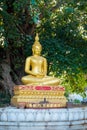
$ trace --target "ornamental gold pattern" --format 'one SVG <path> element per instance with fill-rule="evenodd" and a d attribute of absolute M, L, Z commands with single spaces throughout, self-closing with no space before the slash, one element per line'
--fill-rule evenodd
<path fill-rule="evenodd" d="M 56 87 L 50 86 L 30 86 L 18 85 L 20 86 L 15 86 L 14 89 L 14 95 L 12 99 L 11 98 L 11 102 L 14 106 L 18 107 L 29 108 L 56 108 L 65 107 L 66 105 L 66 101 L 67 101 L 64 95 L 65 91 L 65 88 L 61 86 L 54 86 Z"/>

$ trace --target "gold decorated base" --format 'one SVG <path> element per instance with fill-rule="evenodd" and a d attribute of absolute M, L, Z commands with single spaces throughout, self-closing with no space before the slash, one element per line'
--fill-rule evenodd
<path fill-rule="evenodd" d="M 17 107 L 30 108 L 55 108 L 66 107 L 66 103 L 67 101 L 64 95 L 65 91 L 65 88 L 61 86 L 32 86 L 22 85 L 18 85 L 20 86 L 15 86 L 14 89 L 14 95 L 11 100 L 11 104 Z"/>

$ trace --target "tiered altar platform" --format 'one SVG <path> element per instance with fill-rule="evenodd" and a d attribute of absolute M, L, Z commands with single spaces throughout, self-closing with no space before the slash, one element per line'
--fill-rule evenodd
<path fill-rule="evenodd" d="M 0 108 L 0 130 L 87 130 L 87 107 L 77 108 L 69 108 L 51 109 L 19 109 L 15 107 L 7 107 L 5 108 Z"/>
<path fill-rule="evenodd" d="M 15 86 L 14 89 L 14 95 L 12 99 L 11 100 L 12 105 L 13 105 L 20 108 L 20 107 L 25 108 L 59 108 L 66 107 L 66 103 L 67 101 L 64 95 L 65 91 L 65 88 L 62 86 L 38 86 L 18 85 L 19 86 Z"/>

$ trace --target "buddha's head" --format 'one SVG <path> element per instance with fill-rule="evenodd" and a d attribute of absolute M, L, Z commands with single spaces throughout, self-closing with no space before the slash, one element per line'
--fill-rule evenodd
<path fill-rule="evenodd" d="M 39 44 L 39 39 L 38 34 L 36 34 L 35 41 L 32 47 L 33 55 L 40 55 L 42 50 L 42 47 L 40 43 Z"/>

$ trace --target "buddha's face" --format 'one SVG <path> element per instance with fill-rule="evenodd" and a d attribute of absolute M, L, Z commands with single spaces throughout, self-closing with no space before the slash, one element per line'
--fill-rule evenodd
<path fill-rule="evenodd" d="M 40 55 L 42 50 L 42 47 L 40 46 L 33 46 L 32 50 L 34 55 Z"/>

